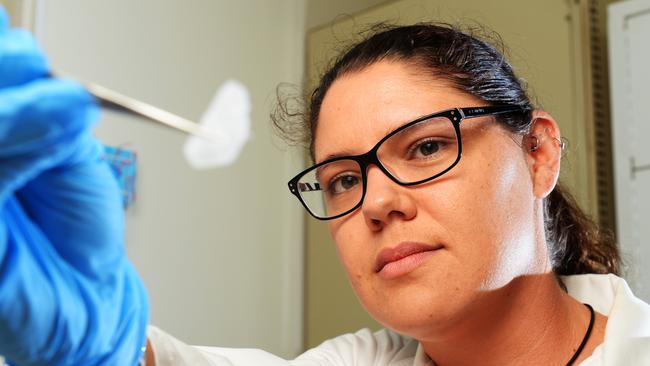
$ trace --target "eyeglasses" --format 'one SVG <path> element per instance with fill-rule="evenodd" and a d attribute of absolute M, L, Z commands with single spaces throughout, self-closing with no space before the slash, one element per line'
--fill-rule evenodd
<path fill-rule="evenodd" d="M 375 165 L 394 182 L 403 186 L 417 185 L 441 176 L 453 168 L 460 161 L 462 150 L 460 124 L 462 120 L 482 116 L 512 113 L 527 113 L 529 109 L 512 105 L 501 105 L 450 109 L 423 116 L 396 129 L 382 139 L 369 151 L 360 155 L 337 157 L 321 162 L 301 172 L 288 182 L 289 191 L 295 195 L 311 215 L 317 219 L 328 220 L 341 217 L 357 209 L 363 202 L 367 188 L 367 169 L 371 164 Z"/>

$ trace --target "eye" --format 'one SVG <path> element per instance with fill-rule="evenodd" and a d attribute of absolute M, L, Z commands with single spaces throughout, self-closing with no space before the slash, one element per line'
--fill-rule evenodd
<path fill-rule="evenodd" d="M 429 139 L 421 140 L 414 144 L 409 150 L 409 157 L 416 158 L 425 159 L 430 156 L 435 154 L 440 151 L 444 143 L 438 140 L 431 138 Z"/>
<path fill-rule="evenodd" d="M 343 173 L 331 180 L 329 186 L 328 190 L 334 194 L 339 194 L 351 190 L 361 182 L 361 178 L 355 174 Z"/>

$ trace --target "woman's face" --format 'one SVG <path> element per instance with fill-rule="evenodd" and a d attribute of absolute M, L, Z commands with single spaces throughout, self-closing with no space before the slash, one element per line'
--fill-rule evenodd
<path fill-rule="evenodd" d="M 535 244 L 535 200 L 529 167 L 519 139 L 489 117 L 466 119 L 461 123 L 462 157 L 458 165 L 441 177 L 422 185 L 407 187 L 397 185 L 374 165 L 368 169 L 367 192 L 362 206 L 346 216 L 329 222 L 331 234 L 353 287 L 367 311 L 382 324 L 404 334 L 421 339 L 443 331 L 473 313 L 480 312 L 479 304 L 492 292 L 501 288 L 516 277 L 538 272 L 542 256 Z M 456 90 L 443 81 L 429 78 L 420 70 L 401 62 L 380 61 L 362 70 L 342 76 L 334 82 L 324 98 L 315 135 L 315 158 L 318 163 L 331 154 L 363 154 L 395 128 L 420 116 L 455 107 L 484 106 L 485 102 Z"/>

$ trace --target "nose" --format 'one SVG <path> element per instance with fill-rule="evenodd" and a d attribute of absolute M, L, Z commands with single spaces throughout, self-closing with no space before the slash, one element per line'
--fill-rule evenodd
<path fill-rule="evenodd" d="M 417 210 L 414 198 L 408 191 L 411 188 L 398 185 L 387 176 L 377 166 L 369 166 L 367 174 L 366 192 L 361 209 L 368 227 L 375 231 L 381 230 L 393 220 L 399 219 L 404 220 L 409 220 L 415 217 Z"/>

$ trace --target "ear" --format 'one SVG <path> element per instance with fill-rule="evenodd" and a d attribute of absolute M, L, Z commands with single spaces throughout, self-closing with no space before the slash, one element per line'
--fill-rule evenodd
<path fill-rule="evenodd" d="M 535 110 L 532 114 L 532 123 L 529 132 L 523 139 L 523 146 L 527 155 L 527 160 L 533 184 L 533 194 L 539 199 L 546 197 L 554 188 L 559 178 L 561 160 L 563 145 L 561 138 L 559 127 L 553 117 L 541 110 Z"/>

